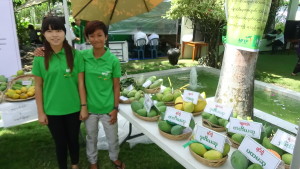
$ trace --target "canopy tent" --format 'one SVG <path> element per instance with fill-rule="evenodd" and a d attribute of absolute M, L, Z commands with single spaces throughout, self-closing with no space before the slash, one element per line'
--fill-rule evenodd
<path fill-rule="evenodd" d="M 39 4 L 48 1 L 46 0 L 28 0 L 28 1 L 15 10 L 17 12 L 25 8 L 31 7 L 31 6 Z"/>
<path fill-rule="evenodd" d="M 171 5 L 169 0 L 166 0 L 160 4 L 151 11 L 147 13 L 142 14 L 116 23 L 109 26 L 109 34 L 117 34 L 130 35 L 134 34 L 137 28 L 141 28 L 141 30 L 147 34 L 153 33 L 154 32 L 161 35 L 165 34 L 166 35 L 177 34 L 177 20 L 171 20 L 163 18 L 161 17 L 165 15 L 165 14 L 170 8 Z"/>

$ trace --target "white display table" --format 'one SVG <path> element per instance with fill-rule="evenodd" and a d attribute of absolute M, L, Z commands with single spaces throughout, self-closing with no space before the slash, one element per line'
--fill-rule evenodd
<path fill-rule="evenodd" d="M 144 121 L 136 117 L 132 114 L 130 105 L 120 104 L 120 114 L 129 121 L 132 125 L 138 129 L 151 139 L 152 141 L 166 152 L 183 166 L 188 169 L 210 169 L 213 167 L 209 167 L 202 164 L 195 159 L 191 154 L 188 147 L 184 149 L 183 145 L 188 142 L 188 140 L 178 141 L 168 139 L 162 136 L 159 132 L 157 122 L 152 122 Z M 230 163 L 230 158 L 229 158 L 228 158 L 226 163 L 222 166 L 218 167 L 220 169 L 228 169 L 232 168 L 231 164 Z M 202 120 L 201 116 L 197 116 L 195 120 L 196 123 L 202 125 Z M 230 157 L 231 154 L 235 149 L 231 147 L 231 149 L 229 153 L 229 157 Z"/>

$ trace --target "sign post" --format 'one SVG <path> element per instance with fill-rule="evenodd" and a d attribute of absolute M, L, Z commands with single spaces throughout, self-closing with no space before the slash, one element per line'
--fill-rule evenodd
<path fill-rule="evenodd" d="M 3 24 L 0 27 L 0 75 L 3 75 L 7 77 L 16 74 L 17 71 L 21 69 L 21 62 L 19 48 L 17 35 L 16 31 L 16 27 L 12 0 L 1 0 L 0 3 L 0 10 L 1 12 L 0 19 Z"/>

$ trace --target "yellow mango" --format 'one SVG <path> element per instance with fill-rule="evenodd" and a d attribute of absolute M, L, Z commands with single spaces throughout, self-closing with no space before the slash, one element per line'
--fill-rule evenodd
<path fill-rule="evenodd" d="M 20 90 L 15 90 L 16 95 L 17 94 L 21 94 L 23 92 Z"/>
<path fill-rule="evenodd" d="M 204 110 L 207 104 L 206 100 L 198 99 L 197 106 L 196 104 L 193 112 L 200 112 Z"/>
<path fill-rule="evenodd" d="M 175 101 L 175 108 L 179 110 L 183 110 L 183 98 L 180 96 L 176 98 Z"/>
<path fill-rule="evenodd" d="M 23 93 L 21 94 L 20 95 L 20 99 L 27 99 L 28 97 L 28 95 L 24 93 Z"/>
<path fill-rule="evenodd" d="M 21 91 L 22 93 L 26 93 L 27 92 L 27 88 L 25 87 L 21 87 Z"/>

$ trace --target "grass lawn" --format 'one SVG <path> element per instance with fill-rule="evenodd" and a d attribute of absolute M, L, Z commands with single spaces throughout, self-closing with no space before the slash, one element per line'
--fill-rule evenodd
<path fill-rule="evenodd" d="M 20 168 L 25 169 L 56 169 L 57 167 L 54 150 L 54 144 L 47 127 L 39 125 L 37 122 L 30 123 L 6 129 L 0 129 L 0 152 L 1 156 L 0 161 L 0 169 L 16 169 Z M 296 63 L 296 56 L 293 52 L 287 53 L 272 55 L 265 53 L 261 53 L 258 59 L 256 73 L 256 79 L 269 83 L 271 83 L 300 92 L 300 75 L 296 76 L 292 76 L 290 75 Z M 120 157 L 126 164 L 127 168 L 132 169 L 182 169 L 184 168 L 176 161 L 155 144 L 139 144 L 131 149 L 127 143 L 121 146 Z M 198 65 L 198 62 L 187 59 L 183 59 L 179 60 L 179 64 L 175 66 L 170 65 L 167 58 L 164 58 L 144 60 L 140 61 L 131 61 L 127 63 L 122 63 L 122 69 L 127 71 L 128 74 L 132 74 L 153 71 L 164 70 L 168 69 Z M 101 168 L 108 169 L 113 169 L 114 167 L 108 157 L 107 151 L 99 151 L 99 159 Z M 85 153 L 85 146 L 82 144 L 80 154 L 80 166 L 84 169 L 88 168 L 88 164 Z M 84 136 L 84 127 L 82 124 L 82 131 Z"/>

